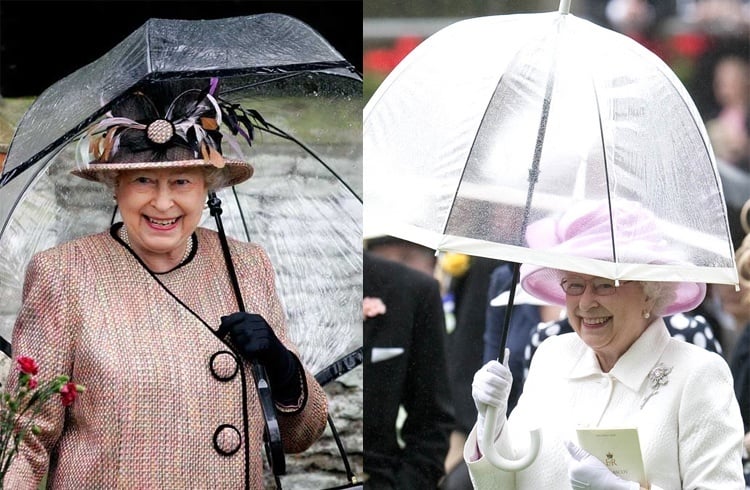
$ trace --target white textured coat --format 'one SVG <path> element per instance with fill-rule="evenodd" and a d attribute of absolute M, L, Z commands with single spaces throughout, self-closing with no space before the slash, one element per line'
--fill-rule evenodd
<path fill-rule="evenodd" d="M 640 337 L 621 357 L 609 373 L 602 372 L 594 354 L 574 332 L 550 338 L 541 344 L 534 356 L 521 398 L 504 427 L 495 447 L 506 458 L 517 459 L 527 451 L 529 427 L 541 427 L 542 443 L 540 453 L 532 465 L 516 474 L 495 469 L 484 456 L 476 460 L 476 426 L 469 437 L 463 451 L 475 489 L 570 489 L 567 470 L 569 457 L 563 444 L 564 439 L 576 441 L 575 429 L 581 427 L 637 427 L 648 481 L 653 489 L 741 490 L 745 488 L 741 461 L 743 425 L 733 389 L 732 377 L 726 361 L 718 355 L 682 341 L 671 338 L 662 320 L 658 319 L 650 325 Z M 648 376 L 657 366 L 672 370 L 658 387 Z"/>

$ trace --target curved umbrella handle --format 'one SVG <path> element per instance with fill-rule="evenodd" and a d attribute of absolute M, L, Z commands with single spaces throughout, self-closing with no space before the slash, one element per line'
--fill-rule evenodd
<path fill-rule="evenodd" d="M 539 428 L 530 431 L 530 443 L 529 452 L 524 456 L 516 460 L 510 460 L 503 457 L 495 450 L 494 443 L 494 437 L 491 436 L 483 438 L 480 448 L 483 455 L 488 458 L 489 462 L 498 469 L 516 472 L 524 469 L 530 465 L 536 458 L 539 452 L 541 444 L 541 433 Z M 487 410 L 485 421 L 484 430 L 485 435 L 492 435 L 496 432 L 497 407 L 489 406 Z"/>

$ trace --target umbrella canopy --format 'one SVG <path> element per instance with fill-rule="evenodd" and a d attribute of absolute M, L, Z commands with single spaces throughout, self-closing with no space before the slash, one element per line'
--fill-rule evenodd
<path fill-rule="evenodd" d="M 361 76 L 316 31 L 296 19 L 279 13 L 205 21 L 151 19 L 105 55 L 52 85 L 36 99 L 19 123 L 10 147 L 0 182 L 0 292 L 3 296 L 0 335 L 9 342 L 14 312 L 19 306 L 24 267 L 32 253 L 94 231 L 104 230 L 113 219 L 114 206 L 99 184 L 85 182 L 69 173 L 75 166 L 75 140 L 106 113 L 112 104 L 135 87 L 187 79 L 220 78 L 221 98 L 257 111 L 273 128 L 259 128 L 252 148 L 224 146 L 224 156 L 249 160 L 256 169 L 252 180 L 219 193 L 224 209 L 222 216 L 227 235 L 264 244 L 277 267 L 279 289 L 290 316 L 290 330 L 311 370 L 322 369 L 361 342 L 358 284 L 361 288 L 361 126 Z M 206 213 L 203 226 L 214 227 L 212 218 Z"/>
<path fill-rule="evenodd" d="M 737 283 L 725 202 L 713 152 L 699 113 L 681 82 L 662 60 L 630 38 L 566 12 L 493 16 L 463 20 L 442 29 L 419 45 L 388 76 L 364 108 L 365 235 L 389 234 L 433 248 L 570 270 L 617 279 L 695 280 L 700 282 Z M 684 258 L 684 265 L 655 266 L 618 257 L 618 228 L 611 226 L 612 256 L 607 260 L 590 260 L 531 249 L 524 240 L 527 226 L 580 202 L 610 202 L 613 213 L 635 201 L 654 213 L 671 249 L 677 249 Z"/>
<path fill-rule="evenodd" d="M 270 13 L 249 16 L 207 20 L 150 19 L 102 57 L 62 79 L 41 94 L 19 123 L 0 178 L 0 183 L 4 184 L 75 136 L 109 108 L 116 99 L 138 84 L 178 77 L 211 76 L 234 77 L 235 89 L 240 90 L 250 84 L 274 83 L 276 88 L 310 93 L 321 80 L 333 81 L 342 78 L 361 79 L 352 66 L 321 36 L 305 23 L 287 15 Z M 299 77 L 311 79 L 305 83 Z M 224 93 L 233 89 L 225 86 Z"/>
<path fill-rule="evenodd" d="M 254 168 L 253 178 L 236 186 L 219 190 L 221 223 L 216 221 L 207 208 L 200 226 L 223 230 L 229 237 L 258 243 L 266 249 L 274 265 L 278 293 L 287 316 L 290 337 L 299 348 L 302 363 L 325 383 L 361 364 L 361 234 L 361 144 L 362 76 L 312 28 L 295 18 L 279 14 L 263 14 L 244 17 L 198 21 L 151 19 L 102 57 L 52 85 L 35 100 L 17 126 L 0 179 L 0 348 L 9 355 L 13 325 L 20 306 L 25 267 L 34 253 L 87 234 L 102 231 L 119 218 L 108 191 L 101 184 L 74 177 L 77 141 L 122 98 L 140 88 L 189 81 L 208 86 L 210 80 L 219 79 L 217 98 L 235 109 L 238 117 L 248 116 L 243 131 L 252 126 L 255 136 L 251 146 L 242 138 L 223 140 L 223 157 L 250 162 Z"/>
<path fill-rule="evenodd" d="M 623 280 L 693 281 L 738 284 L 725 201 L 715 159 L 702 119 L 682 83 L 662 60 L 632 39 L 569 14 L 570 0 L 562 0 L 559 12 L 481 17 L 460 21 L 437 32 L 414 49 L 386 78 L 365 107 L 363 135 L 364 165 L 364 237 L 388 234 L 441 251 L 452 251 L 510 261 L 516 265 L 508 302 L 512 306 L 521 263 Z M 536 248 L 527 242 L 527 230 L 536 224 L 554 222 L 563 211 L 575 207 L 604 210 L 607 221 L 598 229 L 609 245 L 593 258 L 570 250 Z M 660 235 L 659 250 L 669 250 L 671 257 L 654 260 L 653 255 L 626 253 L 646 223 L 629 219 L 636 204 Z M 483 442 L 482 452 L 494 466 L 515 472 L 533 462 L 540 446 L 540 431 L 532 430 L 527 453 L 508 461 L 495 451 L 491 437 Z M 496 409 L 491 406 L 486 415 L 485 434 L 495 434 Z M 508 307 L 498 360 L 502 360 L 511 311 Z"/>

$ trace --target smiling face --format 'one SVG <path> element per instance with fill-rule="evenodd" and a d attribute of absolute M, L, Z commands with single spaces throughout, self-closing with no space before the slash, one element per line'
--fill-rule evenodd
<path fill-rule="evenodd" d="M 654 301 L 646 296 L 639 281 L 623 282 L 615 290 L 614 294 L 608 295 L 595 294 L 592 281 L 607 281 L 606 279 L 580 274 L 563 274 L 563 279 L 581 278 L 587 283 L 582 295 L 576 296 L 566 294 L 566 304 L 569 321 L 573 329 L 590 348 L 594 350 L 603 371 L 608 372 L 620 357 L 637 339 L 654 319 L 644 319 L 644 312 L 651 312 Z M 576 284 L 581 282 L 575 279 Z"/>
<path fill-rule="evenodd" d="M 119 174 L 115 190 L 115 195 L 128 235 L 131 246 L 138 256 L 153 270 L 158 272 L 171 269 L 179 264 L 185 252 L 187 241 L 200 222 L 204 205 L 207 197 L 207 190 L 204 169 L 198 168 L 171 168 L 125 171 Z"/>

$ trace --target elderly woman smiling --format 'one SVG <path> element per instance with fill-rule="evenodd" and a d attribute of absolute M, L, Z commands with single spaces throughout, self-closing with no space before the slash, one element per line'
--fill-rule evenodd
<path fill-rule="evenodd" d="M 91 133 L 91 158 L 73 174 L 103 184 L 114 194 L 122 219 L 108 230 L 68 242 L 35 255 L 27 268 L 22 307 L 13 330 L 13 352 L 33 356 L 49 373 L 64 373 L 87 387 L 86 396 L 72 408 L 46 406 L 36 420 L 41 429 L 25 438 L 4 482 L 6 488 L 35 490 L 48 474 L 47 488 L 246 488 L 264 487 L 264 416 L 255 385 L 251 362 L 257 361 L 266 367 L 284 452 L 303 452 L 323 433 L 327 420 L 327 400 L 323 389 L 299 360 L 296 346 L 290 341 L 272 266 L 266 251 L 257 244 L 227 240 L 236 276 L 248 312 L 239 311 L 218 232 L 199 226 L 209 191 L 250 179 L 254 169 L 246 162 L 223 157 L 221 150 L 223 116 L 207 82 L 170 82 L 128 94 L 98 126 L 104 134 Z"/>
<path fill-rule="evenodd" d="M 668 283 L 629 281 L 621 281 L 617 287 L 614 280 L 577 274 L 561 272 L 560 286 L 566 296 L 566 306 L 569 313 L 569 320 L 573 329 L 580 337 L 583 342 L 593 350 L 603 372 L 608 372 L 613 368 L 617 361 L 641 335 L 651 323 L 651 311 L 663 312 L 674 296 L 673 286 Z"/>
<path fill-rule="evenodd" d="M 464 453 L 475 488 L 534 489 L 728 489 L 745 489 L 741 462 L 743 427 L 728 365 L 719 355 L 671 337 L 661 317 L 697 307 L 705 295 L 705 285 L 691 282 L 615 281 L 601 277 L 543 267 L 523 266 L 521 284 L 527 292 L 549 303 L 564 306 L 574 332 L 546 339 L 534 355 L 520 400 L 507 421 L 505 415 L 512 378 L 507 366 L 491 360 L 475 374 L 471 391 L 478 409 L 478 421 L 466 443 Z M 585 205 L 573 207 L 556 220 L 548 219 L 530 225 L 527 236 L 530 247 L 595 259 L 605 259 L 612 253 L 608 208 Z M 615 475 L 610 468 L 577 445 L 577 428 L 624 428 L 637 428 L 645 471 L 646 482 L 627 481 Z M 613 228 L 625 237 L 618 248 L 622 262 L 669 263 L 674 255 L 659 238 L 653 216 L 635 202 L 613 212 Z M 541 450 L 529 467 L 515 472 L 496 469 L 481 452 L 483 438 L 490 436 L 499 455 L 514 460 L 528 451 L 529 429 L 539 428 L 542 436 Z M 497 407 L 496 434 L 483 434 L 488 406 Z"/>
<path fill-rule="evenodd" d="M 187 258 L 192 248 L 192 234 L 201 219 L 207 190 L 206 177 L 202 169 L 162 169 L 160 170 L 137 170 L 123 171 L 118 174 L 114 190 L 124 225 L 120 230 L 120 236 L 125 242 L 152 271 L 162 273 L 175 268 Z"/>

